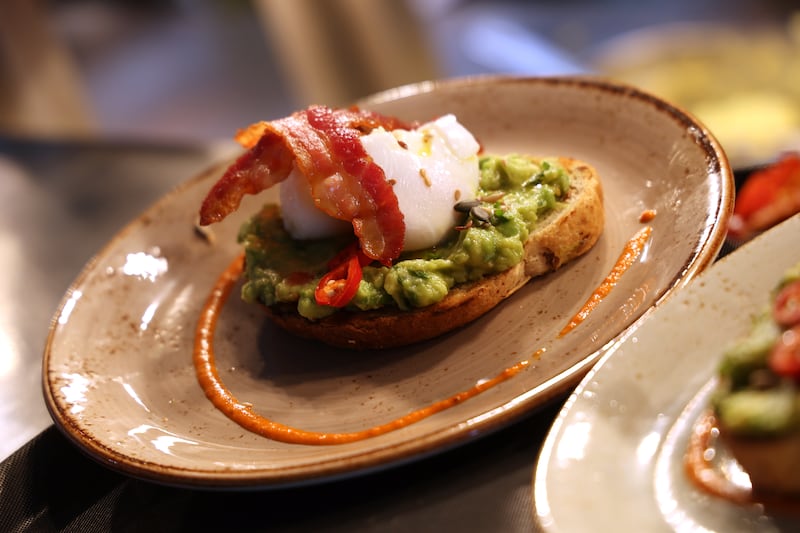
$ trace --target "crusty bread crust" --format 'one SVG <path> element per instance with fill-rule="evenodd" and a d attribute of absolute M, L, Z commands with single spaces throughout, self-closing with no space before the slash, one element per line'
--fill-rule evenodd
<path fill-rule="evenodd" d="M 433 338 L 467 324 L 489 311 L 533 278 L 555 270 L 590 250 L 602 233 L 605 221 L 602 186 L 596 171 L 589 164 L 570 158 L 558 158 L 570 174 L 571 184 L 569 194 L 564 206 L 541 220 L 526 242 L 524 261 L 505 271 L 454 287 L 442 301 L 426 307 L 406 311 L 390 308 L 368 311 L 341 311 L 321 320 L 311 321 L 299 315 L 294 304 L 281 304 L 265 308 L 270 318 L 281 327 L 298 336 L 315 339 L 334 346 L 356 349 L 378 349 L 402 346 Z"/>
<path fill-rule="evenodd" d="M 800 496 L 800 478 L 796 474 L 800 469 L 800 432 L 796 431 L 784 436 L 772 438 L 739 437 L 735 435 L 724 427 L 720 427 L 720 439 L 748 474 L 754 491 L 759 494 L 775 494 Z"/>

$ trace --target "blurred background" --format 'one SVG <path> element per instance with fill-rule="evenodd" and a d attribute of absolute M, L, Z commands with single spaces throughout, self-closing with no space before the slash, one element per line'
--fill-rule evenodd
<path fill-rule="evenodd" d="M 800 21 L 793 2 L 776 0 L 674 0 L 660 3 L 635 0 L 540 0 L 536 1 L 418 0 L 3 0 L 0 4 L 0 135 L 42 138 L 129 138 L 200 143 L 230 138 L 237 129 L 256 120 L 276 118 L 311 103 L 342 104 L 386 88 L 427 79 L 499 72 L 530 75 L 581 74 L 603 75 L 633 83 L 697 112 L 741 163 L 764 158 L 787 145 L 798 144 L 800 75 Z"/>
<path fill-rule="evenodd" d="M 40 396 L 40 359 L 49 321 L 67 288 L 88 259 L 125 224 L 172 187 L 239 149 L 231 139 L 238 129 L 258 120 L 277 118 L 312 103 L 340 105 L 388 88 L 429 79 L 496 73 L 539 76 L 569 74 L 604 76 L 638 85 L 697 114 L 719 138 L 736 168 L 774 159 L 780 150 L 800 147 L 800 16 L 789 0 L 161 0 L 0 0 L 0 196 L 4 201 L 0 213 L 0 403 L 0 459 L 5 457 L 51 422 Z"/>
<path fill-rule="evenodd" d="M 573 74 L 603 76 L 634 84 L 694 112 L 719 138 L 736 168 L 772 160 L 782 150 L 800 147 L 800 2 L 783 0 L 69 0 L 0 0 L 0 303 L 0 461 L 52 423 L 41 396 L 41 356 L 52 317 L 67 290 L 86 263 L 119 229 L 172 187 L 231 155 L 235 131 L 253 122 L 278 118 L 311 103 L 342 105 L 387 88 L 431 79 L 497 73 L 535 76 Z"/>

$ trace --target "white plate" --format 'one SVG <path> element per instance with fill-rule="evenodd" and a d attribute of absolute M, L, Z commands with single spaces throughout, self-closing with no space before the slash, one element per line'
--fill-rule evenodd
<path fill-rule="evenodd" d="M 799 214 L 729 255 L 653 311 L 641 327 L 628 333 L 581 381 L 558 416 L 544 444 L 534 476 L 534 505 L 536 518 L 545 532 L 648 531 L 754 531 L 800 530 L 800 520 L 765 514 L 761 505 L 737 505 L 698 490 L 684 475 L 682 460 L 690 430 L 708 403 L 723 348 L 748 331 L 752 316 L 766 304 L 769 292 L 786 269 L 800 260 L 800 250 L 797 246 L 800 226 Z"/>
<path fill-rule="evenodd" d="M 712 262 L 722 243 L 734 196 L 731 171 L 714 138 L 682 111 L 633 89 L 587 80 L 559 79 L 478 78 L 405 87 L 370 98 L 363 105 L 408 119 L 426 119 L 452 111 L 478 136 L 489 153 L 520 152 L 578 157 L 596 166 L 604 183 L 607 222 L 604 235 L 590 253 L 554 274 L 534 282 L 470 326 L 436 340 L 404 349 L 370 353 L 348 353 L 291 338 L 267 324 L 260 309 L 232 298 L 222 312 L 216 348 L 223 380 L 240 400 L 250 402 L 258 412 L 284 424 L 320 431 L 352 431 L 382 423 L 473 386 L 547 347 L 546 353 L 517 376 L 466 402 L 403 429 L 365 441 L 333 446 L 293 445 L 270 441 L 245 431 L 212 407 L 199 388 L 191 361 L 193 333 L 200 308 L 217 276 L 240 251 L 234 237 L 240 224 L 270 192 L 251 201 L 234 216 L 215 226 L 213 245 L 195 235 L 192 225 L 202 198 L 221 173 L 221 166 L 188 182 L 131 223 L 99 253 L 70 288 L 53 323 L 44 358 L 45 400 L 57 425 L 84 450 L 110 466 L 130 474 L 166 483 L 218 487 L 281 485 L 346 475 L 401 462 L 473 439 L 510 422 L 572 388 L 609 345 L 656 302 Z M 644 209 L 656 209 L 652 238 L 644 253 L 594 314 L 571 333 L 556 341 L 555 336 L 608 273 L 627 241 L 643 226 L 638 217 Z"/>

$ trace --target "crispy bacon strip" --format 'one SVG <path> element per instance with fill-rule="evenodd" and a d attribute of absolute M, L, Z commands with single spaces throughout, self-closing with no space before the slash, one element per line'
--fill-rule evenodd
<path fill-rule="evenodd" d="M 399 256 L 404 241 L 405 227 L 396 196 L 383 171 L 365 151 L 360 141 L 360 136 L 380 126 L 388 130 L 414 127 L 395 118 L 353 108 L 335 110 L 322 106 L 313 106 L 282 119 L 254 124 L 238 133 L 236 139 L 248 149 L 224 174 L 209 192 L 200 209 L 200 224 L 205 225 L 222 220 L 238 208 L 245 194 L 256 194 L 284 180 L 295 166 L 307 177 L 317 206 L 332 217 L 352 222 L 354 230 L 366 255 L 388 265 Z"/>

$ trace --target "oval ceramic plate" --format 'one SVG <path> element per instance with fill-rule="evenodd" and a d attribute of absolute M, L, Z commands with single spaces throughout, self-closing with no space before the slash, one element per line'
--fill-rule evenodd
<path fill-rule="evenodd" d="M 525 359 L 533 363 L 517 376 L 464 403 L 395 432 L 359 442 L 329 446 L 282 444 L 246 432 L 211 406 L 198 385 L 192 364 L 193 334 L 199 311 L 217 277 L 240 251 L 234 239 L 239 226 L 272 192 L 251 199 L 236 215 L 213 227 L 210 240 L 196 233 L 193 225 L 200 201 L 223 170 L 222 165 L 184 184 L 130 224 L 95 257 L 69 290 L 54 321 L 44 357 L 45 399 L 56 423 L 78 445 L 107 465 L 133 475 L 170 484 L 218 487 L 264 486 L 313 481 L 387 466 L 461 443 L 507 424 L 554 397 L 567 393 L 611 344 L 636 323 L 650 307 L 711 263 L 723 242 L 726 222 L 732 207 L 733 183 L 730 169 L 714 138 L 690 117 L 666 103 L 631 89 L 588 80 L 558 79 L 478 78 L 416 85 L 385 92 L 363 102 L 362 106 L 409 119 L 427 119 L 452 111 L 475 133 L 490 154 L 515 152 L 576 157 L 595 165 L 604 183 L 607 224 L 603 236 L 590 253 L 553 274 L 532 282 L 474 324 L 435 340 L 407 348 L 367 353 L 350 353 L 291 338 L 268 324 L 259 308 L 232 298 L 222 311 L 216 343 L 217 359 L 223 381 L 240 400 L 252 403 L 254 410 L 278 422 L 314 431 L 353 431 L 382 423 L 452 395 Z M 643 254 L 595 313 L 569 335 L 556 339 L 559 331 L 607 275 L 628 240 L 643 226 L 638 217 L 646 209 L 656 210 L 652 236 Z"/>
<path fill-rule="evenodd" d="M 730 254 L 653 312 L 639 329 L 629 332 L 583 379 L 564 406 L 546 439 L 534 475 L 534 509 L 540 526 L 546 532 L 643 531 L 799 531 L 799 517 L 766 513 L 762 504 L 736 505 L 697 489 L 684 474 L 683 457 L 692 428 L 708 405 L 722 351 L 736 337 L 748 333 L 752 316 L 767 304 L 769 292 L 788 267 L 800 261 L 797 238 L 800 233 L 799 214 Z"/>

